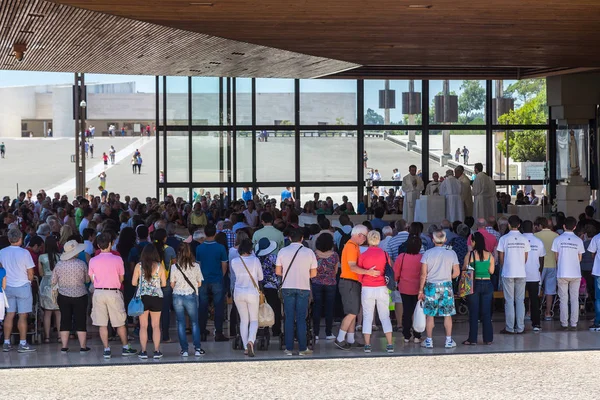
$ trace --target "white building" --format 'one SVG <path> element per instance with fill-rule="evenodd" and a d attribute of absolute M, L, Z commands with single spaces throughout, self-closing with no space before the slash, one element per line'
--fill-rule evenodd
<path fill-rule="evenodd" d="M 71 85 L 11 87 L 0 88 L 0 137 L 42 136 L 51 128 L 54 137 L 72 137 L 75 132 L 73 113 L 73 90 Z M 107 134 L 109 124 L 114 124 L 118 133 L 124 126 L 127 135 L 131 135 L 134 129 L 148 125 L 153 126 L 155 122 L 155 93 L 136 93 L 135 82 L 109 84 L 87 84 L 87 124 L 96 127 L 96 135 Z M 301 124 L 317 125 L 322 124 L 333 125 L 341 121 L 345 124 L 356 124 L 356 95 L 352 93 L 301 93 Z M 276 125 L 286 121 L 294 122 L 294 93 L 256 93 L 257 125 Z M 219 125 L 219 93 L 193 93 L 192 98 L 192 125 Z M 188 99 L 187 94 L 175 93 L 167 93 L 167 125 L 187 125 L 188 121 L 187 109 Z M 237 98 L 237 125 L 251 125 L 251 93 L 238 93 Z M 162 112 L 162 94 L 159 105 Z"/>

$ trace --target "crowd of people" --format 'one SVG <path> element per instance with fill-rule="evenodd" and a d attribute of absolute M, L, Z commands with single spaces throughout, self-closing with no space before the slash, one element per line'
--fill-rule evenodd
<path fill-rule="evenodd" d="M 472 289 L 467 295 L 470 329 L 464 345 L 493 344 L 492 316 L 494 290 L 504 292 L 505 326 L 501 334 L 524 334 L 527 308 L 533 333 L 542 330 L 542 320 L 552 319 L 556 293 L 560 301 L 560 324 L 566 331 L 578 328 L 580 286 L 584 281 L 595 300 L 596 318 L 590 330 L 600 331 L 600 255 L 600 223 L 593 219 L 594 210 L 591 206 L 577 219 L 559 214 L 550 219 L 541 217 L 533 221 L 522 221 L 517 217 L 473 216 L 468 209 L 463 219 L 444 220 L 425 229 L 422 223 L 388 218 L 395 208 L 386 198 L 375 198 L 361 205 L 375 216 L 353 224 L 349 216 L 357 214 L 345 195 L 339 206 L 329 197 L 322 201 L 318 192 L 301 209 L 291 187 L 282 192 L 282 201 L 262 199 L 245 187 L 242 199 L 234 201 L 204 191 L 193 204 L 169 195 L 162 201 L 148 197 L 145 201 L 102 190 L 101 195 L 71 200 L 56 192 L 52 198 L 42 190 L 34 197 L 31 190 L 3 200 L 0 227 L 0 316 L 4 330 L 3 352 L 12 351 L 11 335 L 19 335 L 18 353 L 36 351 L 28 342 L 29 316 L 38 302 L 43 311 L 43 341 L 50 344 L 55 326 L 63 353 L 69 352 L 69 340 L 77 337 L 80 353 L 90 352 L 87 341 L 88 318 L 99 331 L 105 358 L 111 358 L 110 337 L 121 339 L 121 355 L 149 358 L 148 341 L 153 343 L 153 359 L 162 358 L 161 343 L 170 342 L 171 311 L 174 311 L 181 356 L 190 356 L 187 332 L 191 333 L 195 357 L 206 353 L 201 344 L 213 336 L 214 341 L 225 342 L 239 334 L 246 355 L 253 358 L 259 327 L 259 310 L 262 294 L 275 313 L 271 336 L 282 338 L 285 355 L 300 354 L 311 355 L 310 336 L 346 351 L 359 347 L 369 354 L 373 349 L 373 327 L 380 325 L 386 341 L 384 352 L 394 353 L 394 332 L 399 332 L 405 342 L 432 349 L 435 317 L 443 317 L 446 348 L 457 347 L 452 335 L 452 317 L 456 312 L 456 291 L 463 272 L 472 270 Z M 413 328 L 413 316 L 420 306 L 427 319 L 424 332 Z M 300 226 L 300 216 L 316 216 L 316 224 Z M 131 336 L 139 336 L 140 351 L 130 345 Z M 540 285 L 543 289 L 544 314 L 542 319 L 539 300 Z M 482 323 L 483 341 L 478 340 L 478 323 Z M 210 318 L 214 321 L 214 332 L 206 329 Z M 334 319 L 340 319 L 339 331 L 334 332 Z M 232 300 L 231 311 L 227 317 L 227 298 Z M 226 318 L 230 321 L 227 335 L 224 329 Z"/>

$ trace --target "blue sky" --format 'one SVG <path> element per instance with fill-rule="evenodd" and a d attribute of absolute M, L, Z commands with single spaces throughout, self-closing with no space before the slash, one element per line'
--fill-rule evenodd
<path fill-rule="evenodd" d="M 18 71 L 6 71 L 0 70 L 0 87 L 67 84 L 73 84 L 73 73 L 67 73 Z M 86 83 L 114 83 L 134 81 L 138 92 L 153 93 L 155 89 L 155 76 L 86 74 Z M 312 92 L 333 92 L 356 93 L 356 81 L 350 80 L 331 80 L 319 79 L 317 80 L 302 80 L 300 84 L 301 91 Z M 294 81 L 290 79 L 257 79 L 257 93 L 288 93 L 294 91 Z M 378 109 L 378 91 L 384 89 L 384 80 L 365 80 L 365 110 L 371 108 L 383 115 L 383 110 Z M 402 119 L 401 106 L 401 93 L 408 91 L 408 81 L 390 81 L 390 89 L 396 90 L 396 100 L 397 108 L 391 111 L 391 119 L 393 123 Z M 200 77 L 193 80 L 193 91 L 214 93 L 218 93 L 218 79 Z M 175 77 L 168 80 L 168 92 L 187 92 L 187 77 Z M 251 80 L 247 78 L 238 78 L 237 83 L 237 92 L 247 93 L 251 91 Z M 442 90 L 442 81 L 430 81 L 430 96 L 432 97 Z M 450 90 L 460 94 L 461 81 L 450 81 Z M 415 91 L 421 91 L 421 81 L 415 81 Z M 513 81 L 504 81 L 505 88 Z M 480 81 L 482 86 L 485 86 L 485 81 Z"/>

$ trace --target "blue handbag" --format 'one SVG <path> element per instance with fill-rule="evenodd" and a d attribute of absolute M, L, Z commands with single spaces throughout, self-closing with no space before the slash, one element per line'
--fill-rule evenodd
<path fill-rule="evenodd" d="M 144 312 L 144 306 L 141 299 L 141 296 L 139 296 L 140 287 L 142 282 L 142 273 L 140 270 L 140 278 L 136 294 L 129 303 L 127 312 L 129 316 L 134 317 L 141 316 Z"/>

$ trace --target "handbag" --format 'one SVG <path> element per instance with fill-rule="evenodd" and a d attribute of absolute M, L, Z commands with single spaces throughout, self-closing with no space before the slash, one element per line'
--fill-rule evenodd
<path fill-rule="evenodd" d="M 57 285 L 53 285 L 51 289 L 51 298 L 53 303 L 56 304 L 57 304 L 58 295 L 59 295 L 58 289 L 58 285 L 56 284 Z"/>
<path fill-rule="evenodd" d="M 304 247 L 302 246 L 298 248 L 298 249 L 294 255 L 290 263 L 282 281 L 279 289 L 278 290 L 278 295 L 281 302 L 283 302 L 283 292 L 282 294 L 283 285 L 289 273 L 298 253 Z"/>
<path fill-rule="evenodd" d="M 422 332 L 425 330 L 426 326 L 426 317 L 424 313 L 423 305 L 423 301 L 418 301 L 416 306 L 415 309 L 413 319 L 413 330 L 417 332 Z"/>
<path fill-rule="evenodd" d="M 135 296 L 131 300 L 128 306 L 127 312 L 129 316 L 134 317 L 141 316 L 144 312 L 144 306 L 140 296 L 139 295 L 140 288 L 142 281 L 142 272 L 140 267 L 140 277 L 137 291 Z"/>
<path fill-rule="evenodd" d="M 384 273 L 385 280 L 388 290 L 393 291 L 397 290 L 397 282 L 395 278 L 393 268 L 391 267 L 387 253 L 384 252 L 386 256 L 386 263 Z"/>
<path fill-rule="evenodd" d="M 249 275 L 254 286 L 258 292 L 259 296 L 259 305 L 263 305 L 265 302 L 265 298 L 264 294 L 260 289 L 257 284 L 245 263 L 242 257 L 240 256 L 239 258 L 244 266 L 248 274 Z"/>
<path fill-rule="evenodd" d="M 474 270 L 471 266 L 470 262 L 466 269 L 462 270 L 459 281 L 459 296 L 463 298 L 474 293 Z M 473 259 L 473 252 L 471 252 L 470 258 Z"/>

